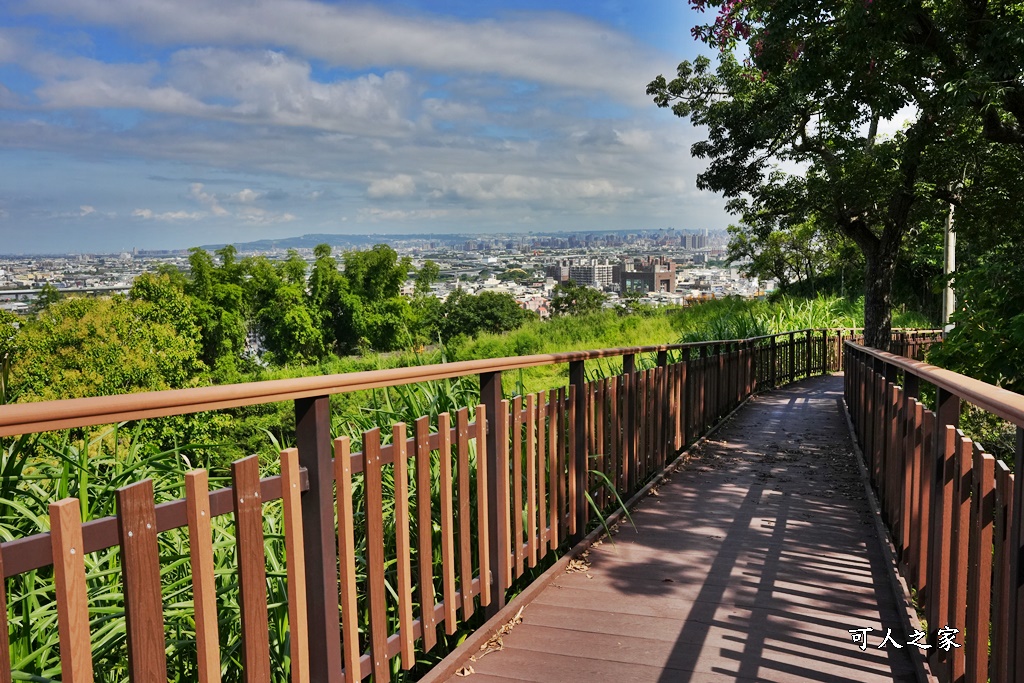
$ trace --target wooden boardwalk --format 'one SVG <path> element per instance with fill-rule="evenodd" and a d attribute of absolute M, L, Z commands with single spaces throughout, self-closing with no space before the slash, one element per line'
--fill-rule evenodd
<path fill-rule="evenodd" d="M 504 637 L 504 648 L 468 663 L 476 673 L 452 680 L 489 681 L 717 682 L 722 681 L 916 681 L 900 610 L 862 484 L 842 410 L 842 377 L 816 377 L 753 399 L 653 495 L 645 499 L 633 515 L 637 531 L 624 522 L 612 543 L 607 541 L 589 551 L 590 569 L 559 576 L 522 610 L 523 621 Z M 852 643 L 849 629 L 872 628 L 864 652 Z M 877 649 L 888 627 L 902 648 Z"/>

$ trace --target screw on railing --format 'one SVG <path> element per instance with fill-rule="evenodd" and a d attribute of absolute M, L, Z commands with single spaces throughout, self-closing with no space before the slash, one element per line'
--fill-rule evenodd
<path fill-rule="evenodd" d="M 341 638 L 338 606 L 340 598 L 337 568 L 337 550 L 335 541 L 333 480 L 329 398 L 325 396 L 295 399 L 296 431 L 296 442 L 299 453 L 300 466 L 306 468 L 309 487 L 302 497 L 302 515 L 308 615 L 308 631 L 311 680 L 334 683 L 342 680 Z M 355 615 L 343 615 L 347 619 Z"/>
<path fill-rule="evenodd" d="M 502 528 L 498 512 L 503 500 L 499 486 L 501 479 L 498 475 L 499 459 L 499 449 L 505 447 L 498 426 L 501 422 L 502 398 L 501 371 L 480 373 L 480 403 L 486 407 L 487 424 L 478 426 L 478 430 L 484 430 L 486 434 L 487 469 L 489 476 L 486 482 L 486 494 L 488 502 L 488 534 L 490 539 L 489 554 L 490 577 L 481 577 L 481 581 L 489 581 L 491 588 L 491 602 L 484 610 L 487 618 L 494 616 L 505 604 L 505 565 L 508 561 L 510 546 L 507 529 Z M 557 524 L 556 520 L 551 520 L 552 528 Z"/>

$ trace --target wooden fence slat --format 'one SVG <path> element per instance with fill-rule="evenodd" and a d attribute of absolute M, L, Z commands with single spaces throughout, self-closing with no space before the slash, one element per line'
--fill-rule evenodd
<path fill-rule="evenodd" d="M 309 660 L 304 545 L 299 477 L 299 458 L 297 449 L 291 448 L 280 452 L 280 468 L 282 480 L 282 498 L 284 510 L 285 543 L 289 621 L 290 671 L 292 683 L 309 683 Z"/>
<path fill-rule="evenodd" d="M 566 388 L 561 386 L 558 390 L 557 434 L 557 462 L 559 539 L 565 539 L 568 534 L 568 524 L 566 510 L 572 508 L 569 500 L 566 477 L 567 455 L 569 436 L 567 432 L 566 411 Z"/>
<path fill-rule="evenodd" d="M 120 549 L 127 637 L 129 678 L 134 682 L 166 683 L 167 679 L 166 660 L 166 643 L 163 621 L 163 611 L 153 483 L 150 478 L 119 489 L 116 494 L 117 504 L 117 520 Z"/>
<path fill-rule="evenodd" d="M 567 532 L 570 536 L 570 541 L 575 542 L 572 538 L 583 528 L 584 520 L 578 518 L 577 512 L 579 498 L 583 496 L 583 491 L 579 490 L 579 474 L 577 470 L 579 466 L 576 449 L 576 434 L 579 427 L 577 420 L 584 420 L 586 415 L 577 415 L 576 400 L 576 392 L 583 390 L 583 386 L 569 385 L 566 393 L 567 405 L 566 439 L 566 454 L 568 487 L 566 500 L 568 521 Z"/>
<path fill-rule="evenodd" d="M 260 492 L 260 482 L 258 456 L 254 455 L 233 462 L 231 466 L 234 494 L 233 498 L 236 533 L 236 557 L 238 569 L 243 671 L 246 683 L 262 683 L 270 681 L 270 667 L 267 596 L 262 502 Z"/>
<path fill-rule="evenodd" d="M 558 466 L 559 460 L 557 456 L 558 440 L 557 432 L 558 414 L 557 410 L 558 402 L 556 389 L 549 392 L 548 415 L 548 475 L 549 493 L 548 499 L 549 505 L 549 547 L 552 551 L 559 546 L 559 513 L 558 488 L 560 479 L 558 475 Z"/>
<path fill-rule="evenodd" d="M 383 516 L 382 466 L 380 450 L 380 428 L 363 431 L 362 455 L 364 478 L 364 508 L 366 524 L 366 576 L 367 600 L 369 605 L 370 623 L 371 664 L 375 682 L 379 682 L 391 679 L 387 644 L 388 636 L 387 607 L 385 581 L 385 558 Z"/>
<path fill-rule="evenodd" d="M 607 378 L 597 381 L 595 394 L 594 419 L 595 444 L 594 459 L 592 466 L 596 472 L 606 475 L 606 466 L 608 458 L 606 456 L 606 432 L 605 428 L 607 416 L 606 409 L 606 394 Z M 596 498 L 598 508 L 603 510 L 607 502 L 604 484 L 600 477 L 594 477 L 598 494 Z M 594 490 L 593 483 L 590 488 Z"/>
<path fill-rule="evenodd" d="M 61 660 L 61 680 L 65 683 L 90 683 L 93 679 L 93 671 L 84 559 L 80 503 L 78 499 L 70 498 L 50 504 L 49 509 L 52 553 L 54 560 L 54 579 L 58 616 L 58 625 Z"/>
<path fill-rule="evenodd" d="M 538 499 L 537 503 L 538 543 L 538 558 L 546 555 L 548 544 L 547 499 L 547 463 L 546 418 L 547 410 L 545 400 L 545 392 L 541 391 L 535 395 L 537 430 L 537 479 Z"/>
<path fill-rule="evenodd" d="M 429 443 L 429 417 L 424 416 L 417 419 L 414 426 L 414 437 L 416 460 L 417 550 L 417 562 L 421 628 L 423 640 L 423 648 L 425 652 L 431 650 L 436 643 L 436 623 L 434 615 L 433 550 L 431 499 L 432 482 L 431 461 L 431 451 Z M 478 437 L 478 453 L 480 453 L 479 444 L 484 443 L 487 439 Z M 482 524 L 480 534 L 486 534 L 486 524 Z M 478 412 L 478 425 L 482 423 Z M 486 495 L 482 497 L 486 506 Z M 485 591 L 489 588 L 489 584 L 484 586 Z M 478 469 L 480 465 L 478 457 Z"/>
<path fill-rule="evenodd" d="M 186 508 L 188 523 L 197 653 L 197 668 L 200 683 L 220 683 L 221 675 L 215 577 L 212 544 L 212 529 L 209 498 L 208 477 L 206 470 L 192 470 L 185 475 L 186 493 Z"/>
<path fill-rule="evenodd" d="M 515 396 L 512 403 L 512 502 L 513 536 L 512 543 L 515 565 L 514 577 L 522 576 L 524 565 L 524 558 L 523 547 L 524 543 L 523 504 L 523 443 L 522 396 Z"/>
<path fill-rule="evenodd" d="M 918 463 L 918 476 L 916 500 L 918 500 L 915 548 L 913 552 L 916 563 L 916 586 L 926 604 L 930 599 L 928 581 L 930 556 L 930 530 L 932 490 L 932 483 L 934 476 L 934 448 L 932 440 L 934 425 L 934 418 L 929 416 L 930 411 L 925 410 L 923 404 L 915 401 L 915 416 L 917 423 L 917 433 L 914 446 L 914 457 Z"/>
<path fill-rule="evenodd" d="M 957 430 L 956 439 L 954 497 L 952 512 L 952 526 L 951 589 L 949 599 L 950 626 L 959 629 L 962 633 L 965 628 L 967 615 L 968 547 L 970 523 L 970 482 L 973 441 L 965 437 L 961 431 Z M 958 682 L 965 674 L 965 660 L 959 653 L 950 651 L 947 656 L 950 665 L 951 681 Z"/>
<path fill-rule="evenodd" d="M 474 597 L 472 585 L 473 572 L 472 559 L 471 510 L 471 478 L 469 458 L 468 408 L 463 407 L 456 412 L 456 437 L 458 502 L 459 554 L 460 576 L 459 586 L 463 618 L 468 620 L 474 612 Z"/>
<path fill-rule="evenodd" d="M 986 683 L 989 679 L 989 656 L 992 572 L 995 457 L 985 452 L 976 443 L 972 453 L 971 525 L 970 534 L 967 614 L 965 646 L 967 680 L 971 683 Z"/>
<path fill-rule="evenodd" d="M 410 532 L 408 455 L 406 423 L 400 422 L 393 425 L 393 447 L 394 511 L 396 538 L 397 590 L 398 596 L 399 632 L 401 640 L 401 663 L 403 669 L 408 670 L 415 664 L 413 629 L 413 609 Z"/>
<path fill-rule="evenodd" d="M 617 457 L 618 477 L 616 481 L 618 490 L 628 494 L 630 490 L 630 479 L 631 473 L 629 457 L 629 448 L 633 435 L 629 427 L 629 394 L 630 378 L 626 373 L 618 377 L 616 392 L 617 394 L 616 419 L 618 440 Z"/>
<path fill-rule="evenodd" d="M 652 414 L 651 427 L 653 436 L 652 443 L 652 472 L 660 469 L 665 460 L 665 441 L 664 436 L 665 418 L 664 393 L 665 385 L 665 368 L 660 366 L 651 370 L 652 376 L 652 391 L 651 410 Z"/>
<path fill-rule="evenodd" d="M 992 668 L 990 678 L 994 681 L 1004 681 L 1009 680 L 1008 660 L 1012 654 L 1012 647 L 1009 640 L 1009 624 L 1011 612 L 1010 587 L 1010 571 L 1011 567 L 1010 546 L 1011 539 L 1010 528 L 1013 517 L 1013 493 L 1014 477 L 1005 463 L 1000 460 L 995 463 L 996 492 L 995 523 L 996 527 L 994 561 L 995 569 L 993 590 L 994 594 L 992 603 L 995 611 L 992 620 Z"/>
<path fill-rule="evenodd" d="M 341 624 L 343 667 L 346 683 L 353 683 L 362 679 L 360 661 L 361 650 L 358 627 L 356 556 L 352 480 L 351 446 L 349 437 L 340 437 L 334 440 L 334 476 L 336 483 L 338 530 L 338 548 L 340 564 L 340 582 Z"/>
<path fill-rule="evenodd" d="M 898 429 L 899 448 L 903 455 L 905 472 L 904 477 L 904 501 L 902 518 L 903 532 L 901 538 L 901 555 L 910 572 L 910 577 L 914 575 L 918 561 L 916 554 L 917 527 L 919 519 L 919 503 L 920 463 L 917 447 L 919 443 L 921 416 L 917 411 L 918 402 L 909 392 L 904 394 L 902 402 L 903 419 Z"/>
<path fill-rule="evenodd" d="M 493 476 L 497 476 L 500 504 L 497 514 L 499 539 L 494 539 L 500 550 L 498 554 L 499 562 L 497 569 L 500 578 L 499 585 L 502 589 L 502 593 L 499 597 L 499 605 L 504 607 L 505 601 L 504 591 L 511 585 L 513 578 L 512 574 L 513 566 L 511 550 L 511 541 L 512 529 L 510 517 L 510 509 L 511 501 L 509 484 L 510 473 L 509 450 L 510 408 L 508 400 L 502 400 L 499 421 L 499 437 L 500 449 L 495 461 L 499 470 Z"/>
<path fill-rule="evenodd" d="M 481 607 L 489 605 L 491 601 L 491 583 L 488 578 L 490 574 L 490 555 L 489 520 L 488 497 L 486 493 L 486 484 L 489 475 L 486 430 L 488 419 L 486 405 L 481 404 L 476 407 L 477 442 L 477 474 L 476 478 L 478 547 L 480 585 L 480 601 Z"/>
<path fill-rule="evenodd" d="M 2 550 L 0 553 L 0 634 L 8 634 L 6 582 L 4 579 L 3 556 Z M 0 643 L 0 683 L 11 683 L 11 666 L 9 642 Z"/>
<path fill-rule="evenodd" d="M 609 382 L 608 391 L 608 405 L 609 411 L 607 424 L 609 448 L 608 466 L 607 470 L 609 479 L 612 485 L 617 490 L 621 490 L 619 474 L 619 450 L 621 427 L 619 422 L 618 399 L 618 387 L 621 377 L 612 377 Z"/>
<path fill-rule="evenodd" d="M 649 472 L 648 466 L 651 447 L 650 436 L 650 426 L 651 422 L 648 418 L 649 390 L 649 380 L 650 374 L 649 370 L 643 370 L 639 375 L 639 389 L 638 393 L 639 407 L 639 414 L 638 418 L 639 424 L 640 443 L 638 447 L 637 478 L 638 486 L 647 479 Z"/>
<path fill-rule="evenodd" d="M 954 457 L 957 449 L 956 430 L 952 425 L 944 425 L 936 438 L 942 439 L 935 465 L 937 469 L 935 476 L 939 484 L 938 495 L 934 497 L 932 502 L 935 509 L 931 518 L 934 543 L 930 560 L 933 570 L 930 582 L 932 598 L 930 602 L 933 608 L 928 620 L 929 624 L 939 624 L 938 629 L 949 623 L 949 602 L 951 574 L 952 534 L 953 486 L 957 475 L 953 471 Z"/>
<path fill-rule="evenodd" d="M 526 396 L 526 483 L 527 499 L 526 503 L 527 525 L 527 556 L 529 567 L 535 567 L 537 563 L 538 530 L 537 525 L 537 501 L 536 420 L 537 416 L 536 407 L 536 397 L 533 393 Z"/>
<path fill-rule="evenodd" d="M 444 617 L 446 633 L 450 635 L 455 632 L 457 624 L 457 609 L 455 577 L 453 487 L 453 473 L 450 428 L 450 417 L 448 413 L 441 413 L 438 417 L 440 501 L 440 524 L 441 528 Z"/>

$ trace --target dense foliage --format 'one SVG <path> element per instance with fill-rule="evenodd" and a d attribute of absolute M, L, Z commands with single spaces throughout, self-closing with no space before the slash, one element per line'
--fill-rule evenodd
<path fill-rule="evenodd" d="M 692 0 L 697 10 L 715 10 L 713 22 L 694 28 L 694 36 L 717 51 L 717 63 L 705 56 L 681 64 L 673 81 L 659 77 L 647 87 L 655 102 L 708 129 L 708 138 L 692 146 L 693 155 L 710 160 L 697 185 L 725 194 L 740 222 L 734 229 L 733 254 L 752 258 L 754 271 L 778 277 L 782 283 L 811 280 L 819 270 L 844 273 L 847 265 L 863 264 L 866 338 L 871 345 L 885 347 L 894 292 L 922 294 L 937 280 L 936 254 L 941 254 L 941 227 L 951 204 L 976 218 L 992 208 L 975 190 L 1001 169 L 1017 180 L 1024 155 L 1024 17 L 1020 3 L 961 1 L 875 3 L 868 0 L 836 0 L 815 4 L 766 0 Z M 1013 210 L 1001 218 L 1019 223 L 1022 205 L 1013 197 Z M 851 260 L 850 244 L 860 253 Z"/>

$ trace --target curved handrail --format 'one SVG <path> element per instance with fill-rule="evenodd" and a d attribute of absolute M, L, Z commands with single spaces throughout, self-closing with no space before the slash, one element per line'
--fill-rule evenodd
<path fill-rule="evenodd" d="M 20 435 L 46 431 L 216 410 L 379 388 L 493 372 L 622 356 L 739 344 L 751 344 L 776 337 L 821 332 L 854 331 L 859 328 L 815 328 L 749 338 L 628 347 L 476 360 L 388 369 L 202 387 L 48 401 L 0 406 L 0 436 Z"/>
<path fill-rule="evenodd" d="M 879 359 L 904 371 L 912 374 L 922 380 L 952 393 L 980 408 L 1014 424 L 1024 429 L 1024 396 L 968 376 L 948 370 L 920 361 L 916 361 L 865 346 L 848 339 L 845 343 L 857 352 Z"/>

